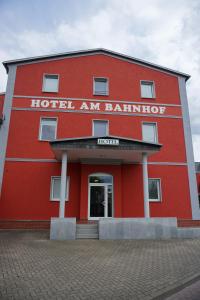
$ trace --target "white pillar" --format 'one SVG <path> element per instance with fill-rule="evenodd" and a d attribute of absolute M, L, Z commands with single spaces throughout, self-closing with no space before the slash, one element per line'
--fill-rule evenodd
<path fill-rule="evenodd" d="M 65 152 L 63 152 L 62 157 L 61 175 L 61 179 L 60 194 L 60 201 L 59 214 L 59 218 L 64 218 L 65 214 L 65 205 L 66 191 L 66 187 L 67 169 L 67 153 Z"/>
<path fill-rule="evenodd" d="M 148 174 L 147 159 L 147 155 L 146 153 L 142 153 L 142 158 L 143 174 L 143 183 L 144 199 L 144 214 L 145 218 L 149 218 L 150 217 L 149 200 L 148 182 Z"/>

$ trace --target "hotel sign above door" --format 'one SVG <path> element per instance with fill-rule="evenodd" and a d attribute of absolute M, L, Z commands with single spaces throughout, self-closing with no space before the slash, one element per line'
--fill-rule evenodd
<path fill-rule="evenodd" d="M 119 146 L 119 140 L 117 139 L 104 139 L 100 138 L 97 140 L 97 144 L 100 145 L 117 146 Z"/>

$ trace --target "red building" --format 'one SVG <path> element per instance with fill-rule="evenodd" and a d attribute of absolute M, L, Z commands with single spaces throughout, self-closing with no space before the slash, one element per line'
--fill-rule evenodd
<path fill-rule="evenodd" d="M 0 172 L 1 197 L 0 202 L 0 219 L 6 221 L 26 220 L 39 221 L 49 221 L 51 217 L 74 217 L 78 220 L 98 219 L 102 217 L 124 218 L 151 217 L 175 217 L 179 219 L 199 219 L 200 215 L 187 100 L 186 85 L 189 75 L 104 49 L 96 49 L 3 62 L 9 76 L 5 95 L 0 134 L 0 153 L 1 157 Z M 4 95 L 1 95 L 0 106 L 1 110 Z"/>

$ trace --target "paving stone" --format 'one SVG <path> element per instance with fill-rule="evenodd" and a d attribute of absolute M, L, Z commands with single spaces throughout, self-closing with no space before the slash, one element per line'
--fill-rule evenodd
<path fill-rule="evenodd" d="M 16 231 L 0 231 L 0 299 L 15 299 L 19 300 L 30 299 L 36 300 L 37 299 L 84 299 L 116 299 L 135 299 L 148 300 L 153 299 L 166 291 L 182 285 L 186 281 L 200 273 L 200 239 L 152 241 L 139 240 L 135 241 L 131 240 L 115 241 L 84 240 L 66 241 L 49 241 L 49 232 L 45 231 L 32 232 Z"/>
<path fill-rule="evenodd" d="M 171 296 L 166 298 L 166 300 L 199 300 L 200 298 L 200 280 L 198 280 L 198 281 L 185 287 L 181 290 L 179 292 L 173 293 L 175 294 Z"/>

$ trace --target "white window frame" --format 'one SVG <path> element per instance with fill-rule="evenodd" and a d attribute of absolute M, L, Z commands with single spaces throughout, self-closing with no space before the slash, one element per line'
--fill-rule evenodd
<path fill-rule="evenodd" d="M 39 133 L 39 138 L 38 136 L 39 141 L 50 141 L 46 139 L 42 139 L 42 135 L 41 137 L 42 131 L 42 119 L 56 120 L 54 121 L 56 121 L 55 136 L 55 140 L 57 136 L 58 119 L 57 117 L 51 117 L 41 116 L 40 118 Z"/>
<path fill-rule="evenodd" d="M 58 93 L 59 89 L 59 76 L 60 78 L 59 74 L 51 74 L 53 73 L 49 74 L 50 73 L 44 73 L 43 76 L 42 91 L 42 92 L 49 93 Z M 46 77 L 45 79 L 46 76 L 57 76 L 57 80 L 58 78 L 57 83 L 57 89 L 54 91 L 47 91 L 45 85 L 45 81 Z"/>
<path fill-rule="evenodd" d="M 109 79 L 106 77 L 95 77 L 97 76 L 93 77 L 93 95 L 104 96 L 108 96 L 109 94 Z M 95 82 L 96 78 L 98 81 L 98 79 L 102 79 L 106 80 L 106 92 L 102 94 L 103 93 L 99 93 L 95 91 Z"/>
<path fill-rule="evenodd" d="M 50 192 L 50 201 L 55 201 L 57 202 L 61 200 L 58 198 L 53 198 L 53 183 L 54 179 L 60 179 L 61 181 L 61 176 L 51 176 Z M 70 176 L 67 176 L 66 189 L 66 197 L 65 202 L 68 202 L 69 200 L 69 190 L 70 180 Z"/>
<path fill-rule="evenodd" d="M 142 121 L 142 140 L 145 142 L 154 143 L 158 143 L 158 127 L 157 122 L 150 122 Z M 152 142 L 145 140 L 144 141 L 143 134 L 143 125 L 155 125 L 154 129 L 155 127 L 155 135 L 156 141 Z"/>
<path fill-rule="evenodd" d="M 109 134 L 109 120 L 101 119 L 93 119 L 92 122 L 92 136 L 96 137 L 95 136 L 97 135 L 94 135 L 94 125 L 95 121 L 99 122 L 103 122 L 107 123 L 106 128 L 106 136 L 110 135 Z"/>
<path fill-rule="evenodd" d="M 160 202 L 162 201 L 162 197 L 161 184 L 161 178 L 148 178 L 148 198 L 149 196 L 149 180 L 157 180 L 158 182 L 157 187 L 158 185 L 158 199 L 150 199 L 149 197 L 149 202 Z"/>
<path fill-rule="evenodd" d="M 150 80 L 140 80 L 140 86 L 141 98 L 146 99 L 154 99 L 156 98 L 155 87 L 155 82 Z M 152 97 L 147 97 L 142 95 L 142 86 L 143 82 L 145 84 L 151 84 L 152 86 Z"/>

